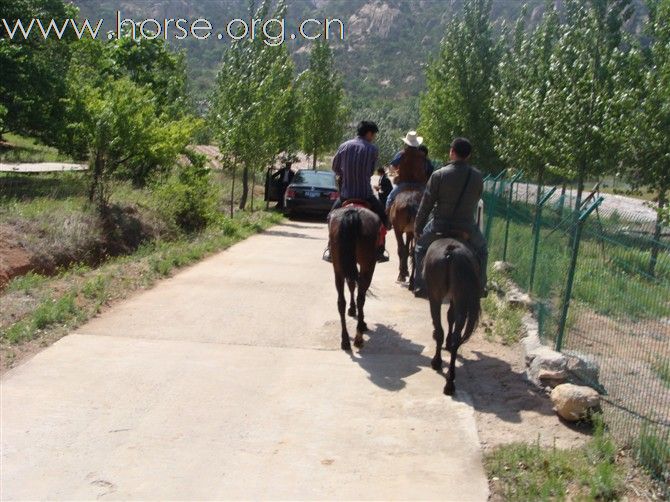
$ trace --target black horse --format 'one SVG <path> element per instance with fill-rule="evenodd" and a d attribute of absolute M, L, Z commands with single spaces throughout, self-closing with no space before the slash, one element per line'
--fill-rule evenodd
<path fill-rule="evenodd" d="M 434 338 L 436 342 L 436 352 L 430 366 L 438 372 L 442 369 L 443 363 L 441 351 L 444 340 L 444 332 L 440 318 L 442 302 L 446 298 L 450 303 L 447 317 L 449 329 L 445 348 L 450 352 L 451 356 L 444 393 L 451 396 L 455 391 L 455 364 L 459 347 L 469 339 L 477 326 L 481 312 L 479 282 L 480 267 L 476 256 L 465 244 L 454 238 L 443 238 L 432 243 L 427 252 L 424 265 L 424 270 L 434 330 Z"/>

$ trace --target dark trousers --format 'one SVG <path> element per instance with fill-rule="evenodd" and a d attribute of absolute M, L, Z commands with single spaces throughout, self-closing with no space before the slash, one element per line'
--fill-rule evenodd
<path fill-rule="evenodd" d="M 482 290 L 485 289 L 487 282 L 487 272 L 488 250 L 486 241 L 478 226 L 474 224 L 465 228 L 459 226 L 437 225 L 432 218 L 426 225 L 420 238 L 417 242 L 415 248 L 415 289 L 421 289 L 425 290 L 426 286 L 425 279 L 423 276 L 423 262 L 428 249 L 433 242 L 441 238 L 443 233 L 447 232 L 451 229 L 463 230 L 470 234 L 470 239 L 468 243 L 474 252 L 479 261 L 480 267 L 480 285 Z"/>

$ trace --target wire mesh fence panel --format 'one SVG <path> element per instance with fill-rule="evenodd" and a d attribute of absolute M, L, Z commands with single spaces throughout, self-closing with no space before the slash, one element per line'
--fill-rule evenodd
<path fill-rule="evenodd" d="M 511 277 L 521 287 L 531 291 L 534 299 L 541 337 L 550 346 L 557 344 L 571 359 L 584 362 L 594 370 L 572 375 L 597 389 L 603 396 L 603 413 L 612 432 L 622 443 L 633 446 L 641 461 L 654 476 L 670 486 L 670 337 L 670 229 L 637 212 L 620 211 L 611 203 L 604 209 L 594 210 L 580 225 L 576 264 L 562 337 L 559 337 L 561 315 L 566 297 L 577 218 L 574 209 L 576 198 L 571 191 L 550 193 L 545 189 L 539 189 L 540 195 L 548 195 L 545 205 L 538 204 L 538 188 L 531 184 L 523 184 L 520 192 L 509 198 L 508 182 L 488 180 L 485 187 L 485 201 L 491 263 L 505 256 L 512 265 Z"/>

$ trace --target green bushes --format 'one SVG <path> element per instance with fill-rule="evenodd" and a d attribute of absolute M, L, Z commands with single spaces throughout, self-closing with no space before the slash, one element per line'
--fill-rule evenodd
<path fill-rule="evenodd" d="M 219 217 L 217 209 L 217 190 L 211 179 L 210 172 L 206 165 L 206 160 L 204 156 L 188 150 L 187 154 L 190 164 L 186 166 L 181 166 L 163 183 L 156 187 L 156 199 L 159 210 L 166 220 L 185 232 L 193 232 L 201 230 L 211 224 Z"/>

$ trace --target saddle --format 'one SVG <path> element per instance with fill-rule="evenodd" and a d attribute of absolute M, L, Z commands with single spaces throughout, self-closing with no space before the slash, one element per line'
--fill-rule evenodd
<path fill-rule="evenodd" d="M 347 207 L 355 208 L 357 207 L 366 209 L 371 210 L 371 206 L 369 202 L 361 199 L 348 199 L 342 204 L 342 208 L 349 208 Z M 387 230 L 383 223 L 382 225 L 381 223 L 377 243 L 378 247 L 384 245 L 387 232 Z"/>
<path fill-rule="evenodd" d="M 352 207 L 361 207 L 367 209 L 371 209 L 370 203 L 366 201 L 361 199 L 348 199 L 343 203 L 341 207 L 343 208 Z"/>
<path fill-rule="evenodd" d="M 471 237 L 470 233 L 462 230 L 452 229 L 453 230 L 448 230 L 444 232 L 437 232 L 436 234 L 440 239 L 445 238 L 451 238 L 462 242 L 468 246 Z"/>

